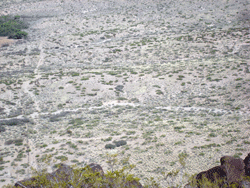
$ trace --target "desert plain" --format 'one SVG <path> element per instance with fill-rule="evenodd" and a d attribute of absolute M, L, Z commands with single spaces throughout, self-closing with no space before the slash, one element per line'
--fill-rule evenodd
<path fill-rule="evenodd" d="M 205 0 L 141 0 L 6 0 L 0 2 L 0 15 L 20 15 L 20 19 L 29 25 L 27 39 L 13 40 L 1 37 L 0 42 L 0 170 L 0 186 L 14 183 L 19 180 L 32 176 L 32 168 L 38 170 L 45 167 L 51 172 L 58 163 L 82 167 L 92 162 L 100 164 L 106 171 L 111 169 L 107 163 L 107 154 L 117 154 L 118 159 L 129 158 L 129 163 L 137 166 L 131 171 L 144 185 L 151 176 L 163 187 L 179 184 L 184 185 L 189 176 L 217 165 L 221 156 L 228 155 L 244 158 L 250 151 L 250 4 L 249 0 Z M 125 145 L 111 149 L 106 146 L 120 140 L 126 141 Z M 162 172 L 167 173 L 181 168 L 176 177 L 164 178 Z M 187 155 L 184 167 L 177 161 L 180 155 Z M 48 165 L 44 164 L 44 159 L 50 157 L 52 159 Z M 122 163 L 114 167 L 120 169 Z"/>

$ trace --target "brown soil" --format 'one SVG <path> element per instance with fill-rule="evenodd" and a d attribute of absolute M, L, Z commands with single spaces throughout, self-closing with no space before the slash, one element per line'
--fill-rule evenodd
<path fill-rule="evenodd" d="M 12 39 L 8 39 L 7 37 L 0 37 L 0 47 L 2 47 L 4 45 L 9 45 L 14 43 L 16 41 Z"/>

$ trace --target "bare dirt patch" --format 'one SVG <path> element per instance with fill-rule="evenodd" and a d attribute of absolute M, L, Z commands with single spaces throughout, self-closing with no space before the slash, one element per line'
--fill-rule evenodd
<path fill-rule="evenodd" d="M 0 47 L 4 46 L 8 46 L 14 43 L 16 41 L 12 39 L 8 39 L 8 37 L 0 37 Z"/>

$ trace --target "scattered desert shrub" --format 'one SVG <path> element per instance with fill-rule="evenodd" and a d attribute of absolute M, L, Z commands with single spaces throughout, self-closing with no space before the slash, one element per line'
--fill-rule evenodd
<path fill-rule="evenodd" d="M 30 122 L 29 119 L 25 118 L 20 119 L 14 118 L 13 119 L 5 120 L 0 120 L 0 125 L 7 125 L 11 126 L 20 125 Z"/>
<path fill-rule="evenodd" d="M 66 132 L 68 134 L 72 134 L 72 132 L 69 128 Z"/>
<path fill-rule="evenodd" d="M 73 119 L 69 121 L 69 124 L 78 125 L 82 125 L 84 123 L 82 119 L 80 118 L 75 118 L 77 119 Z"/>
<path fill-rule="evenodd" d="M 15 140 L 9 139 L 11 140 L 7 140 L 5 143 L 5 145 L 9 145 L 14 144 L 17 146 L 19 146 L 23 144 L 23 139 L 13 139 Z"/>
<path fill-rule="evenodd" d="M 94 171 L 88 166 L 81 168 L 73 168 L 64 166 L 58 165 L 59 168 L 56 174 L 50 175 L 45 171 L 39 172 L 41 171 L 34 171 L 35 176 L 32 177 L 29 181 L 21 182 L 22 186 L 29 187 L 86 187 L 111 187 L 116 188 L 121 187 L 119 188 L 132 187 L 137 187 L 138 183 L 140 179 L 136 177 L 132 174 L 127 173 L 132 168 L 125 168 L 125 167 L 120 170 L 116 170 L 113 172 L 108 171 L 108 172 L 104 174 L 98 171 Z M 9 185 L 4 187 L 13 188 L 14 186 Z"/>
<path fill-rule="evenodd" d="M 106 141 L 105 142 L 113 140 L 112 139 L 112 137 L 109 137 L 105 139 L 102 139 L 102 141 Z"/>
<path fill-rule="evenodd" d="M 68 157 L 64 156 L 57 156 L 54 158 L 61 160 L 62 162 L 68 160 Z"/>
<path fill-rule="evenodd" d="M 107 149 L 113 149 L 117 146 L 116 145 L 110 144 L 106 144 L 105 147 Z"/>
<path fill-rule="evenodd" d="M 121 141 L 114 141 L 114 142 L 117 148 L 118 147 L 119 147 L 123 145 L 126 145 L 128 143 L 124 140 L 119 140 Z"/>

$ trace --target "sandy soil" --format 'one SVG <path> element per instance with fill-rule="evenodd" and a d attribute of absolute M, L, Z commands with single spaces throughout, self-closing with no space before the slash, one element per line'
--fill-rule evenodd
<path fill-rule="evenodd" d="M 15 41 L 16 40 L 10 39 L 9 39 L 6 37 L 0 37 L 0 47 L 10 45 L 14 43 Z"/>

